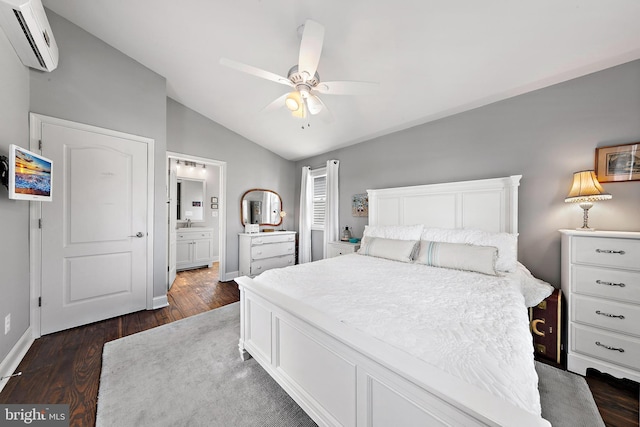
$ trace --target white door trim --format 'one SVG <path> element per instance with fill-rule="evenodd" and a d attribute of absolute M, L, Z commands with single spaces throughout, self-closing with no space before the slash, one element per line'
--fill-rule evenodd
<path fill-rule="evenodd" d="M 147 186 L 148 190 L 147 195 L 147 262 L 146 305 L 147 309 L 153 309 L 153 262 L 154 220 L 154 188 L 155 184 L 154 171 L 155 140 L 150 138 L 135 135 L 47 116 L 34 113 L 30 113 L 30 151 L 40 152 L 39 144 L 43 124 L 50 124 L 132 140 L 147 144 Z M 38 225 L 41 217 L 41 202 L 30 202 L 30 323 L 34 338 L 39 338 L 41 334 L 41 314 L 38 302 L 41 294 L 42 248 L 41 231 Z M 53 168 L 57 168 L 54 163 Z"/>
<path fill-rule="evenodd" d="M 175 152 L 167 151 L 166 156 L 166 162 L 165 171 L 168 171 L 170 158 L 173 158 L 201 163 L 209 164 L 219 168 L 219 216 L 219 280 L 222 281 L 226 280 L 226 201 L 226 186 L 227 163 L 222 161 Z M 166 265 L 169 266 L 168 251 L 167 249 L 166 258 Z M 166 184 L 168 187 L 168 174 L 165 174 L 166 178 Z M 168 271 L 166 274 L 166 281 L 168 286 Z M 165 224 L 168 224 L 169 218 L 165 218 Z M 167 236 L 167 241 L 165 246 L 168 247 L 168 243 L 169 236 Z"/>

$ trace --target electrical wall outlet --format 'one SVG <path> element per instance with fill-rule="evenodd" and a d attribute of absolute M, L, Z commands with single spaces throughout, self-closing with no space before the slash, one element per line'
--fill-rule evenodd
<path fill-rule="evenodd" d="M 9 333 L 10 330 L 11 314 L 7 314 L 5 317 L 5 324 L 4 333 L 5 335 Z"/>

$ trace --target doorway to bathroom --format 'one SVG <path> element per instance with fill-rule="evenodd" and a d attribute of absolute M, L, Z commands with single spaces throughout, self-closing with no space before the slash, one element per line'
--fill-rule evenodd
<path fill-rule="evenodd" d="M 226 260 L 226 162 L 174 152 L 167 152 L 167 215 L 168 219 L 167 260 L 168 269 L 167 276 L 167 289 L 170 289 L 176 278 L 177 272 L 204 267 L 218 267 L 220 281 L 225 279 Z"/>

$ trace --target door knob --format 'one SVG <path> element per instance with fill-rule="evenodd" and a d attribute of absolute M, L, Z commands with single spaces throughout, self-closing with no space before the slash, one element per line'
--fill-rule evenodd
<path fill-rule="evenodd" d="M 128 236 L 131 237 L 135 237 L 140 238 L 144 237 L 144 234 L 141 232 L 137 232 L 136 235 Z"/>

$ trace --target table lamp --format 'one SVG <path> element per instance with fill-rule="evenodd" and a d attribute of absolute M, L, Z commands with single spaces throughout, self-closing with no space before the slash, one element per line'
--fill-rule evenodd
<path fill-rule="evenodd" d="M 568 203 L 579 203 L 579 206 L 584 210 L 583 221 L 583 226 L 576 230 L 591 231 L 595 229 L 588 227 L 588 211 L 593 205 L 594 201 L 608 200 L 612 198 L 611 194 L 606 193 L 598 181 L 594 172 L 590 170 L 574 172 L 572 187 L 564 201 Z"/>

